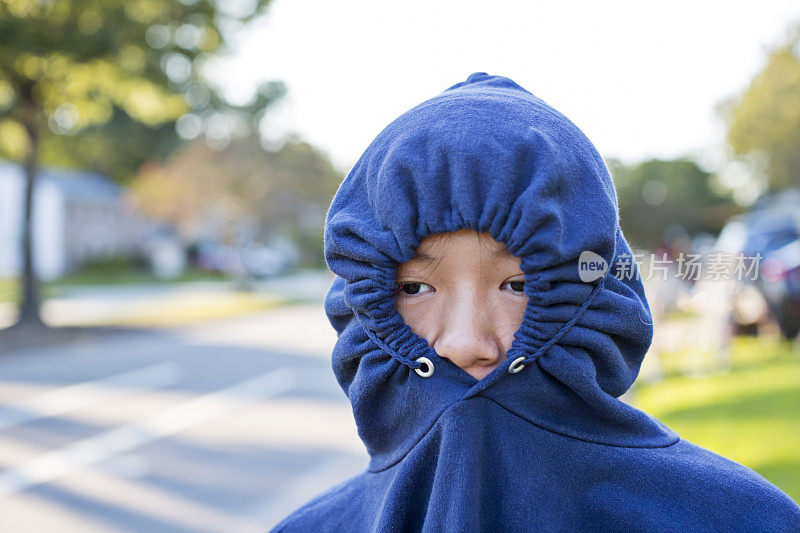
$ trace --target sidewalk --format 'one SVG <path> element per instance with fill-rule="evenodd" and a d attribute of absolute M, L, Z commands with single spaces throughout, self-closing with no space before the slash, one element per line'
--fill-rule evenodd
<path fill-rule="evenodd" d="M 52 328 L 12 331 L 7 329 L 16 320 L 17 306 L 8 303 L 0 304 L 0 353 L 30 346 L 41 346 L 111 333 L 184 326 L 239 316 L 275 307 L 305 302 L 321 305 L 332 279 L 327 271 L 305 271 L 254 282 L 250 291 L 237 290 L 233 281 L 208 282 L 190 282 L 171 284 L 148 284 L 68 287 L 61 296 L 42 302 L 42 319 Z"/>

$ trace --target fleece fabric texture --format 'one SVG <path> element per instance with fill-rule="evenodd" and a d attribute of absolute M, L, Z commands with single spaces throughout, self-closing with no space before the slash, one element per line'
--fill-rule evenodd
<path fill-rule="evenodd" d="M 507 77 L 478 72 L 399 116 L 378 134 L 342 182 L 325 217 L 324 252 L 328 266 L 336 276 L 325 298 L 325 310 L 339 337 L 332 354 L 333 373 L 351 402 L 358 431 L 371 457 L 367 469 L 321 494 L 284 519 L 273 531 L 296 532 L 359 531 L 616 531 L 739 531 L 800 532 L 800 507 L 774 485 L 754 471 L 684 439 L 654 417 L 617 399 L 633 384 L 652 339 L 653 322 L 638 270 L 620 226 L 616 192 L 605 162 L 585 135 L 565 116 Z M 405 323 L 394 307 L 396 266 L 411 259 L 421 240 L 430 234 L 456 231 L 463 228 L 486 231 L 520 258 L 529 304 L 503 364 L 479 381 L 437 353 Z M 579 274 L 579 255 L 588 249 L 612 266 L 598 280 L 583 282 Z M 434 373 L 426 378 L 417 373 L 422 355 L 433 361 Z M 525 366 L 515 374 L 508 369 L 518 358 Z"/>

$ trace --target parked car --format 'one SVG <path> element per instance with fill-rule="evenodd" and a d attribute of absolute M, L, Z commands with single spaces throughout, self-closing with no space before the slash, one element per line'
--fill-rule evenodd
<path fill-rule="evenodd" d="M 289 256 L 285 253 L 275 248 L 271 248 L 261 245 L 253 245 L 243 250 L 244 262 L 246 269 L 251 276 L 258 278 L 262 278 L 277 274 L 282 272 L 289 268 L 291 262 Z"/>
<path fill-rule="evenodd" d="M 281 250 L 254 243 L 242 248 L 210 242 L 203 242 L 196 245 L 195 261 L 197 267 L 203 270 L 231 275 L 235 273 L 245 273 L 252 278 L 264 278 L 284 271 L 291 266 L 292 259 L 288 254 Z"/>
<path fill-rule="evenodd" d="M 737 287 L 732 314 L 732 320 L 738 329 L 745 330 L 752 329 L 764 320 L 774 319 L 784 337 L 795 338 L 800 332 L 800 208 L 800 190 L 791 189 L 761 199 L 749 212 L 730 219 L 721 232 L 715 246 L 715 250 L 743 254 L 746 267 L 757 267 L 757 276 L 748 275 L 736 280 Z M 757 302 L 758 297 L 764 302 Z"/>

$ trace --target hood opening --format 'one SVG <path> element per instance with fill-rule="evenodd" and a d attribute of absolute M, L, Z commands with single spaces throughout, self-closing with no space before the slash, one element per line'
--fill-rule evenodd
<path fill-rule="evenodd" d="M 601 290 L 610 271 L 608 268 L 604 275 L 592 283 L 587 283 L 583 291 L 588 293 L 569 319 L 563 323 L 553 322 L 548 330 L 533 331 L 533 326 L 542 324 L 538 310 L 542 305 L 532 300 L 551 286 L 549 281 L 542 282 L 538 271 L 524 271 L 527 300 L 522 322 L 515 332 L 513 341 L 505 355 L 505 361 L 479 381 L 449 359 L 440 356 L 428 342 L 416 334 L 395 309 L 394 283 L 399 262 L 393 262 L 387 269 L 384 279 L 392 281 L 379 287 L 380 298 L 392 307 L 393 311 L 385 310 L 388 320 L 383 326 L 388 343 L 381 339 L 373 328 L 368 314 L 356 311 L 354 315 L 370 339 L 385 352 L 402 364 L 414 370 L 421 370 L 416 374 L 424 378 L 432 378 L 436 369 L 448 365 L 454 373 L 461 374 L 464 381 L 473 385 L 463 398 L 474 396 L 507 374 L 516 374 L 532 363 L 567 333 Z M 463 228 L 459 226 L 446 232 L 433 231 L 428 234 L 454 232 Z M 560 323 L 559 329 L 550 335 L 550 330 Z M 497 235 L 492 235 L 495 240 L 502 242 Z M 418 240 L 422 241 L 427 235 L 421 235 Z M 520 257 L 514 251 L 510 250 L 515 256 Z M 468 228 L 483 231 L 479 228 Z M 418 244 L 412 248 L 417 250 Z"/>

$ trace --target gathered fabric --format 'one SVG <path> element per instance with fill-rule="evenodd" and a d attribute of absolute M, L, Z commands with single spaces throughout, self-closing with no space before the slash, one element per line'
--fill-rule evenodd
<path fill-rule="evenodd" d="M 339 187 L 325 216 L 324 247 L 326 263 L 335 276 L 324 300 L 325 311 L 338 336 L 332 355 L 332 370 L 351 404 L 359 435 L 371 459 L 365 470 L 324 492 L 286 517 L 273 531 L 800 531 L 800 506 L 757 472 L 686 440 L 655 417 L 618 399 L 632 386 L 653 338 L 653 321 L 634 256 L 620 226 L 617 196 L 609 170 L 594 146 L 568 118 L 509 78 L 478 72 L 412 108 L 387 125 L 368 146 Z M 519 259 L 528 299 L 522 321 L 503 363 L 479 381 L 438 353 L 406 324 L 395 308 L 397 266 L 412 259 L 423 238 L 466 228 L 489 233 Z M 582 258 L 587 252 L 607 267 L 595 280 L 582 277 Z"/>

